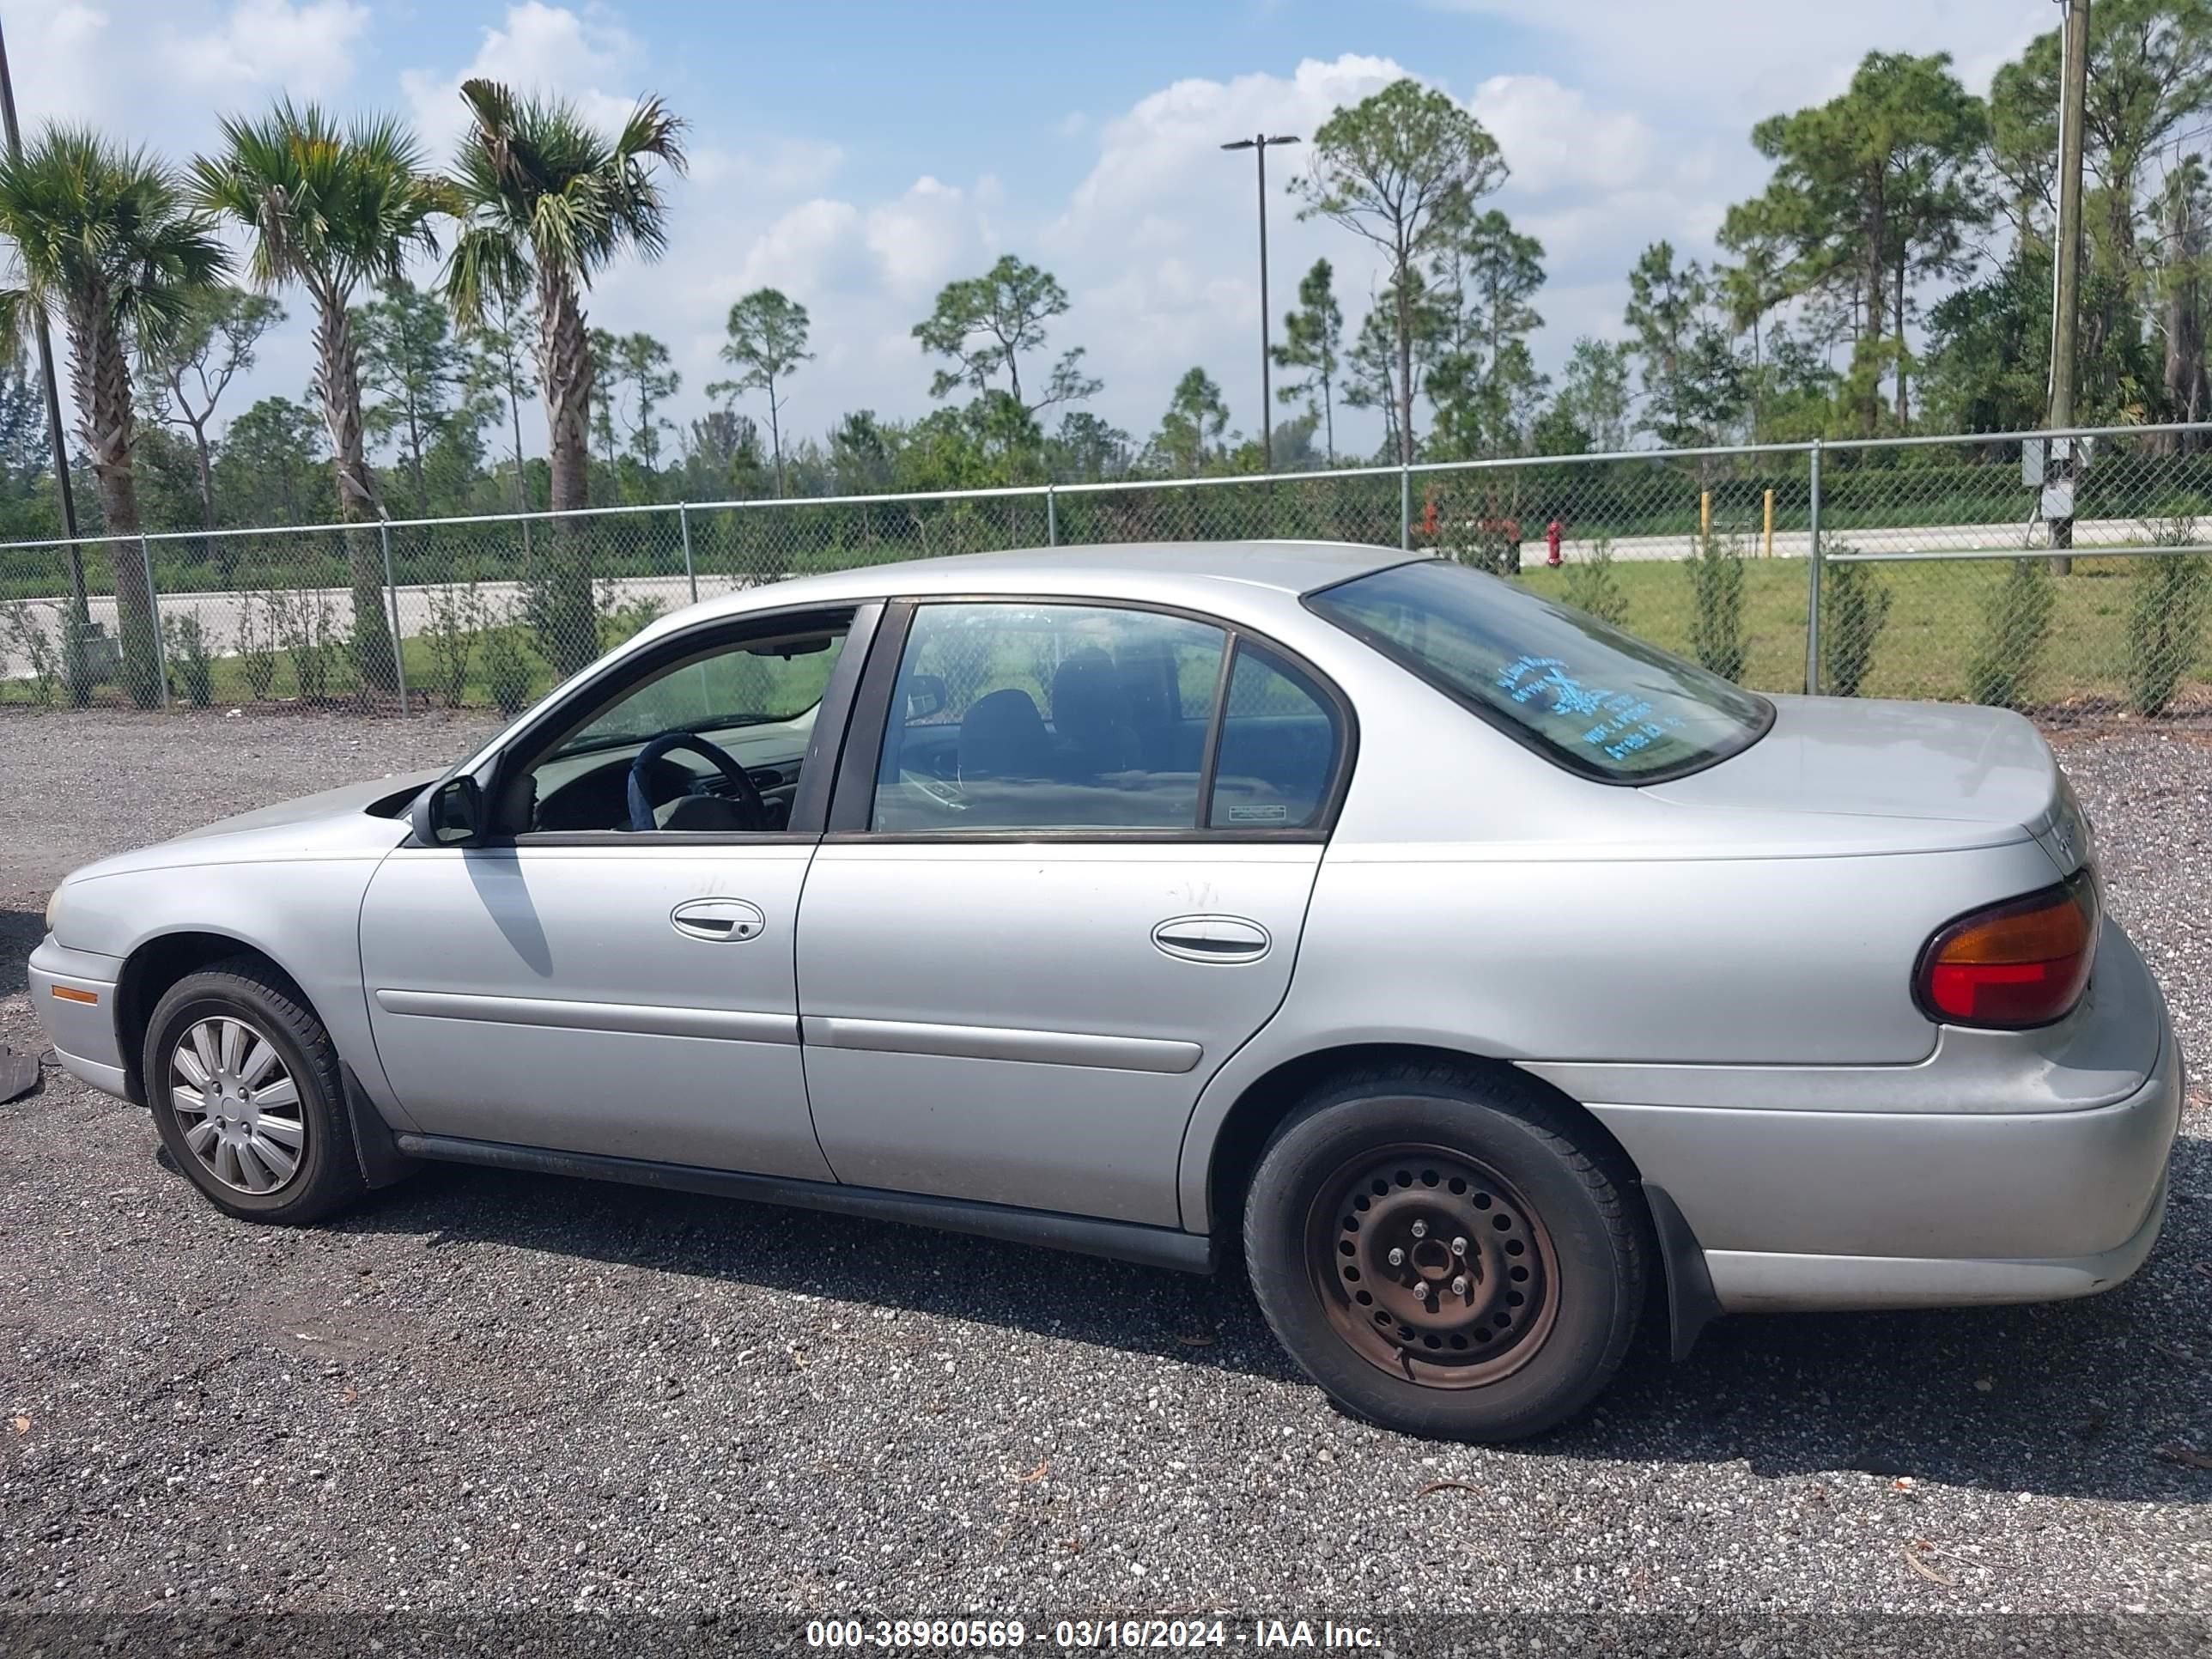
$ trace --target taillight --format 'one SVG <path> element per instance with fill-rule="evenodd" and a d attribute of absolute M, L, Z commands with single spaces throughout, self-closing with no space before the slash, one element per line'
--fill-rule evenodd
<path fill-rule="evenodd" d="M 2086 868 L 2063 884 L 1960 918 L 1940 931 L 1923 950 L 1915 982 L 1917 1001 L 1929 1018 L 1942 1022 L 2017 1030 L 2048 1024 L 2063 1018 L 2077 1003 L 2090 977 L 2099 926 L 2099 900 L 2094 878 Z"/>

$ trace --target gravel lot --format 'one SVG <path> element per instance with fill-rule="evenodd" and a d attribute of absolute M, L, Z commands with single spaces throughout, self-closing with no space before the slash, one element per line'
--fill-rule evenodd
<path fill-rule="evenodd" d="M 2166 1237 L 2143 1274 L 2106 1297 L 2045 1310 L 1723 1322 L 1679 1368 L 1647 1351 L 1596 1415 L 1530 1449 L 1430 1446 L 1346 1421 L 1289 1372 L 1243 1286 L 876 1224 L 513 1174 L 434 1169 L 326 1231 L 266 1231 L 222 1218 L 160 1164 L 146 1118 L 49 1070 L 42 1093 L 0 1109 L 0 1610 L 761 1608 L 793 1612 L 1588 1610 L 2212 1610 L 2212 1475 L 2160 1450 L 2212 1444 L 2212 1119 L 2195 1091 Z M 0 1040 L 35 1044 L 22 973 L 51 884 L 75 864 L 274 799 L 453 757 L 481 729 L 462 722 L 101 714 L 0 720 Z M 2212 742 L 2121 731 L 2063 739 L 2069 767 L 2097 823 L 2112 898 L 2166 986 L 2197 1077 L 2212 1071 Z"/>

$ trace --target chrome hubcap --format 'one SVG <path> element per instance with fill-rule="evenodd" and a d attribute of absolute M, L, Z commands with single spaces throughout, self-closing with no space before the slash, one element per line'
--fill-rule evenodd
<path fill-rule="evenodd" d="M 299 1089 L 273 1044 L 239 1018 L 216 1017 L 197 1022 L 184 1033 L 170 1056 L 171 1103 L 188 1149 L 223 1185 L 253 1195 L 268 1195 L 286 1185 L 298 1170 L 305 1149 L 306 1130 Z"/>

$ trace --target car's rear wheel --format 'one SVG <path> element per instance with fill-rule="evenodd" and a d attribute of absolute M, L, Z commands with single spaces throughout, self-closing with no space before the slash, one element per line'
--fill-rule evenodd
<path fill-rule="evenodd" d="M 182 979 L 161 998 L 148 1024 L 142 1072 L 157 1131 L 173 1160 L 217 1208 L 244 1219 L 296 1224 L 319 1220 L 352 1202 L 365 1190 L 345 1111 L 339 1061 L 326 1030 L 292 990 L 256 958 L 239 957 Z"/>
<path fill-rule="evenodd" d="M 1423 1064 L 1340 1077 L 1300 1104 L 1268 1144 L 1246 1195 L 1244 1239 L 1249 1269 L 1263 1312 L 1292 1357 L 1340 1406 L 1378 1424 L 1420 1435 L 1503 1442 L 1539 1433 L 1577 1413 L 1609 1382 L 1629 1348 L 1643 1308 L 1647 1255 L 1644 1223 L 1617 1152 L 1539 1091 L 1514 1080 Z"/>

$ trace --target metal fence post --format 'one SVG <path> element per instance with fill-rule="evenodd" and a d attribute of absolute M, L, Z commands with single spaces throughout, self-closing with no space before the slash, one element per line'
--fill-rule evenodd
<path fill-rule="evenodd" d="M 147 586 L 149 609 L 151 623 L 160 706 L 166 708 L 170 701 L 167 684 L 166 644 L 150 554 L 150 544 L 146 533 L 141 531 L 142 562 Z"/>
<path fill-rule="evenodd" d="M 1820 438 L 1813 439 L 1809 459 L 1810 504 L 1808 558 L 1808 611 L 1805 688 L 1808 695 L 1819 696 L 1820 684 L 1820 606 L 1822 593 L 1822 559 L 1820 538 L 1821 477 L 1822 446 Z"/>
<path fill-rule="evenodd" d="M 399 713 L 404 719 L 408 712 L 408 689 L 404 663 L 404 638 L 402 634 L 388 522 L 380 522 L 379 526 L 386 586 Z"/>
<path fill-rule="evenodd" d="M 1410 550 L 1411 509 L 1410 481 L 1410 465 L 1401 463 L 1401 550 Z"/>
<path fill-rule="evenodd" d="M 1054 485 L 1048 483 L 1046 488 L 1048 545 L 1054 547 L 1058 546 L 1058 533 L 1056 507 L 1056 492 Z"/>
<path fill-rule="evenodd" d="M 685 574 L 691 603 L 697 603 L 699 596 L 688 516 L 688 505 L 679 502 L 679 529 Z"/>

